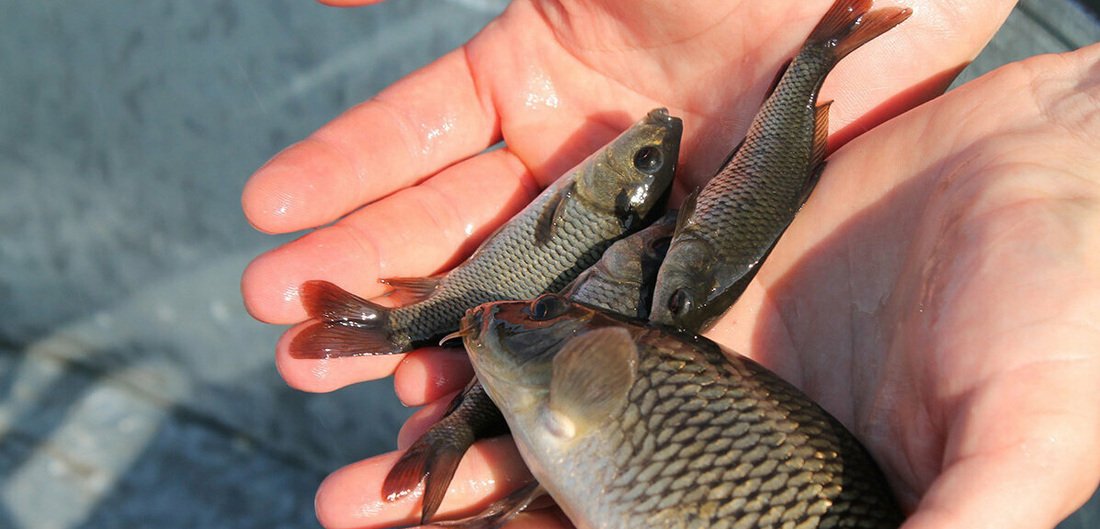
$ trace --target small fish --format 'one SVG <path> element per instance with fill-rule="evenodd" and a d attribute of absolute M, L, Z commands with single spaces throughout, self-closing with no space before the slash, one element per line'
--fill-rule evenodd
<path fill-rule="evenodd" d="M 507 425 L 499 410 L 475 378 L 454 400 L 445 415 L 409 447 L 390 470 L 383 484 L 382 497 L 395 500 L 411 492 L 423 481 L 424 485 L 420 525 L 426 525 L 436 513 L 462 456 L 478 440 L 508 433 Z M 676 213 L 672 211 L 648 227 L 612 244 L 597 263 L 582 273 L 560 293 L 567 298 L 629 317 L 643 320 L 647 317 L 657 271 L 675 226 Z"/>
<path fill-rule="evenodd" d="M 659 272 L 651 315 L 651 320 L 694 332 L 702 331 L 736 302 L 812 190 L 825 163 L 829 102 L 816 106 L 818 92 L 827 74 L 847 54 L 908 18 L 912 11 L 907 8 L 885 8 L 869 12 L 872 0 L 838 0 L 828 11 L 788 66 L 750 125 L 747 136 L 717 175 L 699 192 L 685 200 L 673 240 Z"/>
<path fill-rule="evenodd" d="M 559 293 L 566 298 L 628 317 L 643 320 L 648 319 L 657 273 L 667 250 L 674 230 L 677 215 L 674 209 L 645 229 L 618 241 L 609 247 L 597 263 L 580 274 L 573 282 Z"/>
<path fill-rule="evenodd" d="M 480 303 L 501 299 L 530 299 L 542 293 L 558 291 L 595 262 L 612 242 L 645 226 L 663 206 L 676 168 L 683 122 L 663 109 L 656 109 L 545 190 L 534 201 L 488 238 L 468 260 L 439 278 L 396 278 L 382 281 L 418 300 L 397 308 L 386 308 L 354 295 L 324 281 L 308 281 L 300 287 L 300 296 L 309 317 L 319 320 L 298 333 L 289 347 L 293 358 L 318 358 L 399 353 L 431 343 L 455 329 L 465 310 Z"/>
<path fill-rule="evenodd" d="M 836 420 L 796 388 L 753 361 L 722 349 L 706 338 L 661 326 L 649 326 L 548 294 L 531 301 L 500 301 L 470 309 L 463 323 L 464 342 L 476 372 L 490 397 L 501 407 L 520 452 L 530 471 L 578 528 L 701 527 L 755 528 L 766 527 L 895 529 L 904 520 L 882 474 L 861 444 Z"/>

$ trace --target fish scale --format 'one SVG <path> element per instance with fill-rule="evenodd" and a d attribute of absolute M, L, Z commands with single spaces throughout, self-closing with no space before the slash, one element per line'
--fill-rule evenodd
<path fill-rule="evenodd" d="M 519 217 L 501 234 L 505 236 L 496 244 L 486 247 L 464 267 L 456 268 L 448 278 L 447 286 L 437 289 L 433 296 L 421 302 L 391 310 L 391 318 L 396 328 L 418 329 L 418 335 L 433 337 L 441 332 L 435 329 L 453 329 L 457 320 L 453 315 L 460 314 L 476 302 L 500 299 L 529 299 L 548 291 L 559 291 L 570 280 L 596 262 L 608 246 L 624 232 L 618 219 L 608 215 L 596 216 L 582 204 L 571 202 L 567 206 L 563 216 L 568 221 L 561 226 L 563 236 L 552 239 L 546 246 L 536 244 L 534 234 L 539 220 L 534 216 Z M 545 270 L 566 270 L 548 281 L 545 275 Z M 482 300 L 472 299 L 471 292 L 491 293 Z"/>
<path fill-rule="evenodd" d="M 702 337 L 632 321 L 549 294 L 531 302 L 496 302 L 471 310 L 466 317 L 466 344 L 479 379 L 505 416 L 526 464 L 571 520 L 581 529 L 728 527 L 732 529 L 849 527 L 863 529 L 896 529 L 904 519 L 883 476 L 868 453 L 840 423 L 793 386 L 765 368 Z M 596 397 L 554 399 L 585 387 L 572 385 L 576 377 L 609 380 Z M 622 342 L 607 342 L 608 333 L 629 341 L 631 354 L 623 356 Z M 539 319 L 555 309 L 535 306 L 548 300 L 566 308 Z M 546 426 L 552 420 L 574 425 L 564 430 Z M 600 335 L 582 346 L 579 341 Z M 619 393 L 616 384 L 629 382 Z M 628 378 L 614 374 L 627 369 Z"/>
<path fill-rule="evenodd" d="M 706 527 L 767 527 L 781 519 L 779 512 L 802 513 L 822 512 L 803 521 L 818 521 L 816 527 L 829 527 L 823 517 L 827 505 L 832 517 L 853 510 L 880 511 L 882 506 L 875 505 L 880 498 L 872 483 L 845 479 L 844 465 L 874 465 L 856 444 L 836 432 L 841 426 L 808 399 L 792 397 L 790 387 L 752 362 L 740 357 L 731 362 L 715 347 L 699 347 L 663 336 L 660 332 L 649 330 L 637 338 L 643 346 L 637 373 L 662 373 L 638 379 L 631 391 L 625 416 L 635 420 L 610 421 L 606 429 L 624 428 L 611 442 L 594 439 L 588 447 L 576 447 L 573 453 L 614 453 L 617 464 L 645 468 L 634 479 L 618 480 L 603 489 L 604 504 L 625 506 L 623 527 L 651 526 L 672 509 L 677 520 L 706 520 Z M 714 388 L 703 409 L 713 413 L 711 424 L 739 423 L 741 432 L 714 427 L 693 429 L 689 442 L 668 433 L 687 428 L 688 413 L 665 411 L 678 408 L 680 399 L 646 399 L 653 391 L 675 394 L 692 385 Z M 679 501 L 664 502 L 666 509 L 653 512 L 655 505 L 672 492 L 697 487 L 708 500 L 695 504 Z M 896 527 L 901 519 L 893 513 L 852 527 Z M 687 469 L 687 461 L 712 446 L 718 452 L 697 465 L 706 468 Z M 599 457 L 585 457 L 573 463 L 577 469 L 599 464 Z M 730 433 L 739 433 L 724 450 L 712 443 Z M 685 370 L 685 363 L 706 368 L 693 373 Z M 706 484 L 725 484 L 707 491 Z M 661 474 L 668 480 L 649 481 Z"/>

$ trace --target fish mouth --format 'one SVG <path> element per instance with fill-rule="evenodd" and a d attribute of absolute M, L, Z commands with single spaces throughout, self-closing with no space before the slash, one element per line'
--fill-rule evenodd
<path fill-rule="evenodd" d="M 663 107 L 652 109 L 647 115 L 647 121 L 660 125 L 666 125 L 676 130 L 682 130 L 682 120 L 678 117 L 670 115 L 668 109 Z"/>
<path fill-rule="evenodd" d="M 467 343 L 478 340 L 486 323 L 486 316 L 487 306 L 492 303 L 485 303 L 468 309 L 465 315 L 460 321 L 460 328 L 456 331 L 443 338 L 443 341 L 459 338 L 461 338 Z"/>

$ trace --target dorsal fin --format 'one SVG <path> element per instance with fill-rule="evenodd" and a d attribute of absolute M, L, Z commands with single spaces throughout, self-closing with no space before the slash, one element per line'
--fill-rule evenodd
<path fill-rule="evenodd" d="M 603 327 L 588 332 L 568 341 L 553 359 L 553 369 L 549 395 L 548 418 L 555 433 L 566 438 L 583 435 L 592 428 L 604 423 L 610 415 L 622 409 L 634 380 L 638 354 L 638 349 L 629 331 L 621 327 Z"/>
<path fill-rule="evenodd" d="M 565 213 L 565 206 L 571 199 L 573 195 L 575 186 L 575 182 L 570 182 L 546 203 L 537 220 L 534 233 L 536 244 L 541 246 L 553 239 L 558 225 L 562 222 L 561 220 Z"/>
<path fill-rule="evenodd" d="M 810 161 L 810 167 L 815 167 L 824 161 L 827 151 L 828 127 L 828 116 L 832 101 L 828 101 L 819 104 L 815 108 L 813 142 Z"/>

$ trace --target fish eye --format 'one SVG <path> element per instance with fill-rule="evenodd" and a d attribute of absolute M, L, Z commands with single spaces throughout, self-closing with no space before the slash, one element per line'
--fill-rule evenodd
<path fill-rule="evenodd" d="M 565 313 L 568 309 L 568 305 L 565 300 L 558 296 L 548 294 L 541 296 L 533 301 L 529 310 L 531 319 L 539 321 L 555 318 Z"/>
<path fill-rule="evenodd" d="M 638 150 L 635 154 L 633 162 L 636 169 L 647 174 L 653 174 L 660 170 L 663 164 L 663 157 L 661 152 L 656 146 L 648 145 Z"/>
<path fill-rule="evenodd" d="M 691 311 L 693 307 L 693 300 L 691 294 L 683 288 L 680 288 L 675 291 L 668 301 L 668 308 L 671 313 L 679 316 L 687 313 Z"/>

